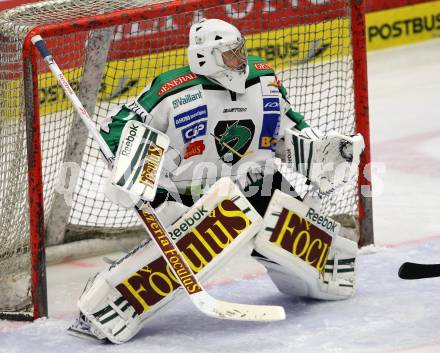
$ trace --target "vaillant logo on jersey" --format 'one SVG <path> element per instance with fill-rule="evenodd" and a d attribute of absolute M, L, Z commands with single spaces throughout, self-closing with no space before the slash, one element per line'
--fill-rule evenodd
<path fill-rule="evenodd" d="M 178 107 L 202 98 L 202 93 L 201 91 L 197 91 L 199 92 L 193 94 L 191 93 L 186 94 L 182 97 L 179 97 L 179 98 L 172 101 L 173 108 L 178 108 Z"/>
<path fill-rule="evenodd" d="M 208 114 L 207 106 L 205 105 L 201 105 L 203 106 L 200 106 L 190 110 L 177 115 L 174 117 L 175 127 L 178 128 L 182 127 L 198 120 L 205 118 L 207 118 Z"/>
<path fill-rule="evenodd" d="M 247 108 L 245 107 L 237 107 L 235 108 L 225 108 L 223 109 L 223 113 L 233 113 L 246 112 L 247 110 Z"/>
<path fill-rule="evenodd" d="M 193 139 L 197 137 L 206 135 L 207 129 L 207 122 L 208 121 L 204 120 L 196 123 L 182 130 L 182 135 L 184 143 L 188 143 L 189 142 Z"/>
<path fill-rule="evenodd" d="M 280 107 L 279 98 L 273 97 L 275 98 L 263 98 L 263 111 L 280 111 Z"/>
<path fill-rule="evenodd" d="M 178 77 L 163 84 L 158 91 L 157 95 L 160 96 L 173 89 L 187 82 L 197 79 L 197 75 L 193 73 L 189 73 Z"/>

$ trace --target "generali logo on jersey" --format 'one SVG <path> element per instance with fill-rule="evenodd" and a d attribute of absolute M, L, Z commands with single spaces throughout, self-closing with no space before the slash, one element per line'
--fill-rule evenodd
<path fill-rule="evenodd" d="M 243 211 L 231 200 L 226 199 L 219 202 L 216 208 L 209 212 L 204 209 L 202 221 L 192 229 L 188 225 L 188 232 L 180 237 L 176 244 L 183 256 L 194 273 L 198 273 L 234 241 L 239 235 L 250 227 L 252 223 Z M 159 257 L 123 280 L 116 288 L 133 307 L 138 314 L 148 311 L 155 304 L 171 293 L 181 285 L 162 256 Z M 176 271 L 184 271 L 174 266 Z M 184 230 L 181 224 L 180 230 Z M 199 208 L 196 212 L 200 212 Z"/>
<path fill-rule="evenodd" d="M 259 71 L 266 70 L 272 70 L 272 68 L 266 63 L 255 63 L 254 65 L 255 69 Z"/>
<path fill-rule="evenodd" d="M 157 94 L 159 96 L 160 96 L 173 89 L 187 82 L 197 79 L 197 75 L 193 73 L 189 73 L 178 77 L 163 84 L 160 88 Z"/>
<path fill-rule="evenodd" d="M 332 240 L 331 236 L 302 217 L 290 210 L 283 208 L 275 227 L 270 238 L 270 241 L 303 260 L 309 265 L 315 267 L 320 272 L 324 271 L 325 266 Z"/>

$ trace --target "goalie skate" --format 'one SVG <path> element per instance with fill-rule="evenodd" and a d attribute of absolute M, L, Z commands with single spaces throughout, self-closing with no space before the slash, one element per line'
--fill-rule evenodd
<path fill-rule="evenodd" d="M 79 338 L 86 339 L 104 344 L 109 342 L 107 338 L 98 331 L 94 329 L 91 323 L 80 311 L 79 314 L 75 321 L 67 330 L 68 334 Z"/>
<path fill-rule="evenodd" d="M 79 310 L 78 316 L 75 320 L 73 324 L 67 329 L 68 334 L 81 338 L 91 340 L 97 342 L 104 343 L 108 342 L 105 336 L 97 330 L 93 328 L 92 324 L 88 318 Z M 83 294 L 92 286 L 97 274 L 92 277 L 88 279 L 82 293 Z"/>

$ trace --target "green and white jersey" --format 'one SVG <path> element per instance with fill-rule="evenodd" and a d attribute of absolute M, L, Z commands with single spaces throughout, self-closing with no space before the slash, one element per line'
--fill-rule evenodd
<path fill-rule="evenodd" d="M 135 119 L 166 133 L 170 139 L 170 149 L 178 154 L 177 162 L 178 168 L 173 171 L 171 178 L 181 193 L 187 193 L 214 181 L 223 176 L 230 176 L 243 182 L 249 173 L 250 182 L 256 181 L 250 175 L 273 172 L 273 165 L 266 162 L 272 161 L 277 141 L 281 138 L 285 126 L 293 125 L 300 129 L 308 126 L 301 115 L 292 110 L 288 101 L 286 91 L 271 68 L 260 57 L 248 57 L 249 72 L 246 82 L 246 93 L 238 94 L 226 89 L 205 77 L 192 73 L 188 66 L 170 71 L 159 76 L 133 101 L 119 108 L 101 128 L 101 134 L 113 151 L 117 149 L 122 128 L 128 120 Z"/>

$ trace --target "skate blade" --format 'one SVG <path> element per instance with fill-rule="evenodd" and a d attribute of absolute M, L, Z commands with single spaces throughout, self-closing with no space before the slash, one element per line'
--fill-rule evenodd
<path fill-rule="evenodd" d="M 101 339 L 97 337 L 88 331 L 77 328 L 77 327 L 72 326 L 67 329 L 68 334 L 79 338 L 84 339 L 102 344 L 105 344 L 110 342 L 105 338 Z"/>

